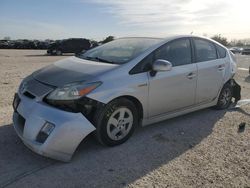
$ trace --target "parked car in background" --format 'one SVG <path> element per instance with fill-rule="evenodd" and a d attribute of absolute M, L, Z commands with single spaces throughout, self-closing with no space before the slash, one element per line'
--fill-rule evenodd
<path fill-rule="evenodd" d="M 243 55 L 250 55 L 250 48 L 244 48 L 241 53 Z"/>
<path fill-rule="evenodd" d="M 9 45 L 9 41 L 7 40 L 0 40 L 0 49 L 7 49 Z"/>
<path fill-rule="evenodd" d="M 90 49 L 91 45 L 90 41 L 86 39 L 78 38 L 72 38 L 68 39 L 62 40 L 51 44 L 48 48 L 47 53 L 51 55 L 61 55 L 64 53 L 73 53 L 77 54 L 83 51 L 83 50 L 87 50 Z"/>
<path fill-rule="evenodd" d="M 228 49 L 233 53 L 236 54 L 238 53 L 238 54 L 242 52 L 242 48 L 236 47 L 232 47 Z"/>
<path fill-rule="evenodd" d="M 235 82 L 233 78 L 237 69 L 235 59 L 227 48 L 212 40 L 191 35 L 176 36 L 163 39 L 159 38 L 124 38 L 113 41 L 92 49 L 76 57 L 71 57 L 54 63 L 35 72 L 23 80 L 14 99 L 13 105 L 14 109 L 13 119 L 16 132 L 26 145 L 34 151 L 45 156 L 64 161 L 69 161 L 81 141 L 93 131 L 99 143 L 109 146 L 113 146 L 124 143 L 131 136 L 138 125 L 147 125 L 161 121 L 204 108 L 214 106 L 218 109 L 225 109 L 229 107 L 232 97 L 235 97 Z"/>

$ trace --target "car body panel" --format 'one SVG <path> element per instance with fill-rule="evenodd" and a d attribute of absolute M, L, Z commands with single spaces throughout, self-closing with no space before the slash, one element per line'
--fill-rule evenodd
<path fill-rule="evenodd" d="M 202 104 L 190 106 L 185 108 L 174 111 L 173 111 L 149 118 L 145 119 L 142 120 L 142 126 L 145 126 L 162 121 L 183 115 L 189 113 L 206 108 L 214 106 L 217 104 L 217 100 L 218 98 L 217 98 L 209 103 Z"/>
<path fill-rule="evenodd" d="M 71 57 L 56 62 L 51 65 L 45 67 L 35 72 L 34 72 L 32 76 L 37 80 L 43 83 L 54 86 L 59 87 L 75 82 L 82 82 L 86 80 L 90 80 L 96 76 L 96 75 L 100 75 L 105 72 L 113 69 L 119 65 L 103 63 L 85 60 L 75 57 Z"/>
<path fill-rule="evenodd" d="M 196 64 L 187 64 L 189 65 L 179 66 L 173 67 L 171 71 L 158 72 L 154 77 L 149 76 L 149 116 L 152 117 L 179 109 L 194 105 L 195 103 L 196 88 L 197 80 L 197 68 Z M 188 74 L 193 74 L 193 78 L 188 78 Z"/>
<path fill-rule="evenodd" d="M 148 74 L 146 73 L 137 74 L 133 75 L 128 75 L 128 73 L 124 72 L 119 72 L 117 69 L 117 74 L 110 74 L 114 76 L 109 77 L 108 75 L 105 79 L 102 79 L 103 83 L 103 84 L 92 92 L 87 95 L 87 97 L 95 100 L 105 104 L 109 103 L 111 101 L 116 98 L 124 96 L 128 96 L 133 97 L 138 100 L 142 105 L 143 109 L 143 117 L 148 117 Z M 128 86 L 127 83 L 131 83 Z"/>
<path fill-rule="evenodd" d="M 78 145 L 87 135 L 95 130 L 95 127 L 80 113 L 72 113 L 63 111 L 52 107 L 42 102 L 37 102 L 33 100 L 19 94 L 21 101 L 18 106 L 17 110 L 13 115 L 13 124 L 18 135 L 26 145 L 34 151 L 46 156 L 56 159 L 64 161 L 69 161 Z M 55 128 L 49 136 L 47 140 L 42 144 L 36 141 L 36 139 L 40 131 L 46 122 L 49 122 L 55 125 Z M 20 124 L 20 121 L 18 120 L 18 116 L 21 116 L 26 119 L 24 125 Z"/>
<path fill-rule="evenodd" d="M 223 83 L 225 74 L 225 68 L 226 64 L 224 59 L 217 59 L 211 61 L 201 62 L 197 63 L 198 70 L 197 89 L 196 102 L 197 104 L 207 102 L 214 100 L 217 96 Z"/>

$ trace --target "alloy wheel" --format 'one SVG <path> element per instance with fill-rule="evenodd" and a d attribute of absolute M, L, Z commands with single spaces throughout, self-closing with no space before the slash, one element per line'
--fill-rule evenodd
<path fill-rule="evenodd" d="M 133 124 L 134 119 L 131 110 L 125 107 L 120 107 L 112 113 L 108 121 L 107 126 L 107 133 L 110 139 L 115 140 L 117 141 L 122 139 L 127 136 L 131 129 Z"/>

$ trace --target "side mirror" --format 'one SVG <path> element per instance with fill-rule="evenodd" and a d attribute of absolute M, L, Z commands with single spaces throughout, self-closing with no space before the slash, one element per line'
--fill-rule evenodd
<path fill-rule="evenodd" d="M 172 69 L 172 63 L 169 62 L 169 61 L 161 59 L 156 60 L 153 64 L 152 69 L 152 71 L 150 73 L 151 76 L 156 76 L 154 75 L 158 72 L 169 71 Z"/>
<path fill-rule="evenodd" d="M 156 60 L 153 64 L 153 70 L 158 72 L 163 71 L 170 71 L 172 69 L 172 65 L 169 61 L 160 59 Z"/>

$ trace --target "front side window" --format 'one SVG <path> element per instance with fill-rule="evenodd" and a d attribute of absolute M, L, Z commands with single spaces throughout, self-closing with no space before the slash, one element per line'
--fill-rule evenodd
<path fill-rule="evenodd" d="M 157 50 L 156 49 L 155 56 L 155 60 L 159 59 L 163 59 L 168 61 L 172 63 L 173 66 L 177 66 L 189 64 L 191 63 L 191 47 L 189 39 L 179 39 L 168 43 Z"/>
<path fill-rule="evenodd" d="M 190 64 L 192 59 L 191 54 L 191 45 L 189 39 L 184 38 L 186 39 L 178 39 L 168 43 L 164 45 L 157 49 L 146 57 L 139 63 L 130 71 L 130 74 L 135 74 L 145 72 L 150 70 L 154 61 L 158 59 L 163 59 L 168 61 L 172 63 L 173 66 L 178 66 L 183 65 Z"/>
<path fill-rule="evenodd" d="M 217 54 L 215 46 L 210 42 L 202 39 L 194 39 L 194 41 L 196 52 L 196 61 L 199 62 L 209 61 L 217 59 Z"/>

